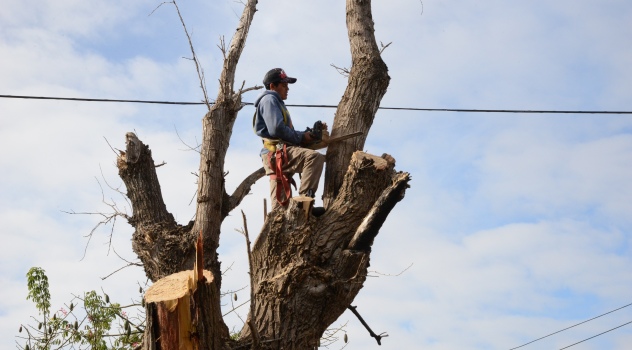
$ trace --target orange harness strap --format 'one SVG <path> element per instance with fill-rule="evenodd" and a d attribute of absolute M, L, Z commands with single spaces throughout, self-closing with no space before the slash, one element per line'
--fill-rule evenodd
<path fill-rule="evenodd" d="M 282 206 L 286 206 L 292 196 L 292 191 L 290 185 L 291 183 L 296 190 L 296 184 L 292 178 L 283 173 L 283 165 L 288 163 L 286 146 L 284 143 L 282 147 L 277 147 L 276 152 L 269 152 L 268 153 L 268 161 L 270 166 L 274 171 L 275 173 L 270 175 L 270 180 L 276 180 L 277 184 L 276 189 L 276 201 Z M 275 157 L 275 162 L 272 161 L 272 156 L 274 153 Z M 284 194 L 286 200 L 282 200 Z"/>

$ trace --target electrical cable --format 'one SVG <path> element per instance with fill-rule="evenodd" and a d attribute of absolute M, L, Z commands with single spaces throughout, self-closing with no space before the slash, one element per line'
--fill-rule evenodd
<path fill-rule="evenodd" d="M 485 113 L 509 113 L 532 114 L 632 114 L 632 111 L 602 111 L 570 110 L 532 110 L 510 109 L 463 109 L 441 108 L 426 108 L 404 107 L 378 107 L 378 109 L 386 110 L 407 111 L 447 112 Z M 160 104 L 177 105 L 204 105 L 204 102 L 185 102 L 167 101 L 145 100 L 111 99 L 83 98 L 54 97 L 38 96 L 9 95 L 0 95 L 0 98 L 31 99 L 76 101 L 87 102 L 107 102 L 130 103 Z M 319 105 L 297 104 L 287 104 L 288 107 L 321 108 L 337 108 L 337 105 Z M 254 105 L 250 102 L 243 102 L 242 105 Z M 214 105 L 214 102 L 209 103 Z"/>
<path fill-rule="evenodd" d="M 578 342 L 565 347 L 558 350 L 563 350 L 571 347 L 575 345 L 579 344 L 583 342 L 594 338 L 609 332 L 622 327 L 631 323 L 632 323 L 632 321 L 626 323 L 611 329 L 603 332 L 591 337 L 585 339 Z"/>
<path fill-rule="evenodd" d="M 136 103 L 159 104 L 186 105 L 201 105 L 205 102 L 179 102 L 159 101 L 137 100 L 106 99 L 86 98 L 78 98 L 56 97 L 32 96 L 10 95 L 0 95 L 0 98 L 32 99 L 49 100 L 62 100 L 71 101 L 94 102 L 115 102 Z"/>
<path fill-rule="evenodd" d="M 632 305 L 632 303 L 626 305 L 610 311 L 600 315 L 584 321 L 563 329 L 534 340 L 516 347 L 510 349 L 508 350 L 512 350 L 520 348 L 535 342 L 541 340 L 550 336 L 564 331 L 577 326 L 583 324 L 601 317 Z"/>

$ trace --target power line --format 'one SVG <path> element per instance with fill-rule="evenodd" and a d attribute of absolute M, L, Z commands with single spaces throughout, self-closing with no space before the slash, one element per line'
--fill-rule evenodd
<path fill-rule="evenodd" d="M 591 111 L 583 110 L 541 110 L 507 109 L 467 109 L 445 108 L 427 108 L 405 107 L 377 107 L 383 110 L 410 111 L 443 112 L 487 113 L 508 113 L 531 114 L 632 114 L 632 111 L 603 111 L 595 110 Z M 83 102 L 104 102 L 127 103 L 159 104 L 176 105 L 204 105 L 204 102 L 188 102 L 168 101 L 146 100 L 110 99 L 86 98 L 53 97 L 43 96 L 5 95 L 0 95 L 0 98 L 29 99 L 48 100 L 78 101 Z M 288 107 L 319 108 L 337 108 L 337 105 L 320 105 L 298 104 L 287 104 Z M 250 102 L 243 102 L 242 105 L 254 105 Z M 209 103 L 214 105 L 214 102 Z"/>
<path fill-rule="evenodd" d="M 610 311 L 600 315 L 584 321 L 563 329 L 534 340 L 514 348 L 508 350 L 512 350 L 520 348 L 553 335 L 564 331 L 577 326 L 583 324 L 601 317 L 632 305 L 632 303 L 626 305 Z M 591 338 L 586 339 L 587 340 Z"/>
<path fill-rule="evenodd" d="M 79 101 L 84 102 L 107 102 L 130 103 L 160 104 L 185 105 L 201 105 L 205 102 L 179 102 L 161 101 L 139 100 L 132 100 L 110 99 L 84 98 L 53 97 L 37 96 L 6 95 L 0 95 L 0 98 L 30 99 L 49 100 Z"/>
<path fill-rule="evenodd" d="M 561 350 L 563 350 L 571 347 L 575 345 L 579 344 L 583 342 L 594 338 L 609 332 L 622 327 L 631 323 L 632 323 L 632 321 L 626 323 L 611 329 L 596 335 L 585 339 L 578 342 L 565 347 L 560 349 Z"/>

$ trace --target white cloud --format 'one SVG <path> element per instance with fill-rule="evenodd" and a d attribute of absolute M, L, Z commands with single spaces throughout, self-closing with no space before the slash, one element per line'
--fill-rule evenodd
<path fill-rule="evenodd" d="M 628 115 L 589 116 L 429 113 L 380 111 L 365 147 L 372 153 L 390 153 L 398 160 L 398 169 L 412 172 L 411 188 L 387 221 L 374 246 L 370 269 L 392 274 L 414 265 L 399 277 L 370 278 L 354 303 L 376 332 L 389 331 L 382 347 L 397 349 L 509 348 L 629 303 L 630 221 L 632 121 Z M 4 245 L 0 261 L 2 345 L 11 347 L 19 324 L 36 312 L 26 298 L 25 272 L 32 266 L 43 266 L 50 277 L 55 307 L 81 291 L 103 287 L 114 299 L 127 300 L 137 292 L 136 280 L 144 280 L 142 270 L 127 270 L 102 282 L 100 278 L 124 265 L 108 248 L 109 229 L 97 230 L 83 262 L 84 238 L 98 219 L 64 214 L 59 210 L 104 211 L 98 177 L 107 198 L 126 203 L 106 187 L 100 172 L 114 186 L 119 185 L 112 151 L 103 138 L 116 148 L 122 148 L 124 132 L 135 130 L 150 147 L 156 161 L 168 163 L 158 170 L 167 207 L 184 224 L 196 209 L 191 205 L 198 159 L 177 137 L 194 146 L 199 137 L 204 107 L 159 106 L 0 99 L 0 220 Z M 420 2 L 373 2 L 377 40 L 393 43 L 384 53 L 392 80 L 382 105 L 449 108 L 588 109 L 630 110 L 630 4 L 625 1 L 593 3 L 531 1 L 471 3 L 432 0 Z M 128 3 L 62 1 L 52 2 L 7 1 L 0 9 L 1 91 L 7 94 L 197 101 L 201 98 L 193 64 L 179 57 L 191 55 L 172 7 L 164 6 L 148 17 L 159 2 Z M 237 73 L 237 84 L 258 85 L 265 71 L 279 65 L 300 80 L 291 90 L 289 103 L 335 104 L 343 94 L 346 81 L 328 64 L 349 65 L 349 51 L 341 1 L 305 3 L 278 1 L 261 2 Z M 204 67 L 211 97 L 215 95 L 221 55 L 214 45 L 219 35 L 231 38 L 241 5 L 229 1 L 180 3 Z M 226 164 L 228 191 L 259 166 L 258 141 L 250 129 L 252 107 L 245 107 L 237 119 Z M 233 264 L 223 283 L 226 289 L 241 289 L 248 281 L 243 237 L 233 230 L 243 226 L 238 210 L 224 224 L 220 254 L 225 268 Z M 630 313 L 625 310 L 539 343 L 534 348 L 563 347 L 628 321 Z M 242 205 L 253 241 L 262 222 L 262 199 L 267 197 L 267 183 L 259 181 Z M 337 323 L 349 322 L 350 350 L 377 346 L 353 315 L 345 313 Z M 582 344 L 582 348 L 624 348 L 631 340 L 626 327 Z M 132 229 L 120 221 L 113 235 L 113 248 L 127 259 L 135 259 L 129 243 Z M 333 110 L 290 108 L 294 118 L 304 128 L 316 119 L 333 120 Z M 258 92 L 250 92 L 243 100 L 252 102 Z M 238 317 L 231 316 L 230 323 L 240 329 Z M 238 293 L 240 302 L 248 299 L 246 291 Z"/>

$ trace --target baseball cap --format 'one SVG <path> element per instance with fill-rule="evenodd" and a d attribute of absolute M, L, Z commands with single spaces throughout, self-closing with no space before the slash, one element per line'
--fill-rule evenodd
<path fill-rule="evenodd" d="M 275 83 L 287 83 L 294 84 L 297 80 L 296 78 L 288 77 L 284 70 L 280 68 L 274 68 L 267 72 L 262 83 L 267 86 L 268 84 Z"/>

